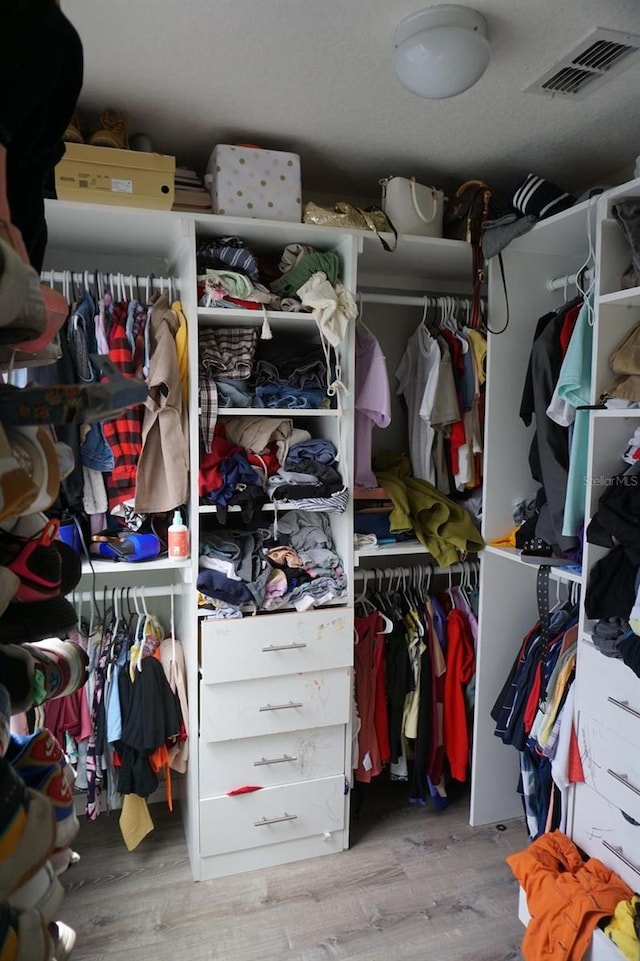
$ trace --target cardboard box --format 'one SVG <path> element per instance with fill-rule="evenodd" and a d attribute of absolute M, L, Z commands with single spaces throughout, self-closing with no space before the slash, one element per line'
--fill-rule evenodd
<path fill-rule="evenodd" d="M 218 144 L 211 155 L 205 181 L 210 185 L 213 212 L 233 216 L 300 222 L 302 218 L 300 157 L 293 153 L 268 150 L 251 146 Z"/>
<path fill-rule="evenodd" d="M 170 210 L 174 201 L 175 158 L 171 156 L 79 144 L 67 143 L 65 155 L 55 169 L 55 182 L 58 199 L 133 207 Z"/>

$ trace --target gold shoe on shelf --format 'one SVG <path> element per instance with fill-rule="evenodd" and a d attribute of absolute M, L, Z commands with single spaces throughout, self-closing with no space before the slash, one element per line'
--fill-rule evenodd
<path fill-rule="evenodd" d="M 63 141 L 69 143 L 77 143 L 81 144 L 85 142 L 80 129 L 80 123 L 78 113 L 75 112 L 63 136 Z"/>
<path fill-rule="evenodd" d="M 126 116 L 123 112 L 106 110 L 102 114 L 100 119 L 102 127 L 91 136 L 89 143 L 94 146 L 124 149 L 129 149 L 128 130 L 128 121 Z"/>

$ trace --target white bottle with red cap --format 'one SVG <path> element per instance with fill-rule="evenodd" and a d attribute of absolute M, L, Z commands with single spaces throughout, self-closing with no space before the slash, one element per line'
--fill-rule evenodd
<path fill-rule="evenodd" d="M 183 560 L 189 558 L 189 532 L 187 527 L 182 521 L 180 510 L 175 510 L 172 524 L 168 528 L 168 555 L 170 559 L 177 560 Z"/>

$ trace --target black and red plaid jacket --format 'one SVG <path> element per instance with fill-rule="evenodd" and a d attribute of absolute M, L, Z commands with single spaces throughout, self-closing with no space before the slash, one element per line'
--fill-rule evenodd
<path fill-rule="evenodd" d="M 137 467 L 142 447 L 142 428 L 143 408 L 141 404 L 126 410 L 113 420 L 104 424 L 104 433 L 115 459 L 115 467 L 107 479 L 107 488 L 110 511 L 123 502 L 135 498 Z M 108 339 L 109 349 L 109 357 L 127 377 L 134 377 L 134 371 L 132 351 L 126 332 L 127 308 L 126 301 L 113 305 Z"/>

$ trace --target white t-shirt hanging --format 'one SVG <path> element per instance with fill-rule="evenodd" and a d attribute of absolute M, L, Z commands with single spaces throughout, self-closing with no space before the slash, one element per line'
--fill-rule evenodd
<path fill-rule="evenodd" d="M 408 408 L 410 454 L 413 471 L 416 477 L 435 485 L 436 480 L 432 451 L 435 431 L 431 425 L 431 417 L 437 388 L 441 357 L 439 346 L 422 324 L 409 339 L 405 352 L 395 374 L 399 382 L 398 394 L 404 396 Z"/>

